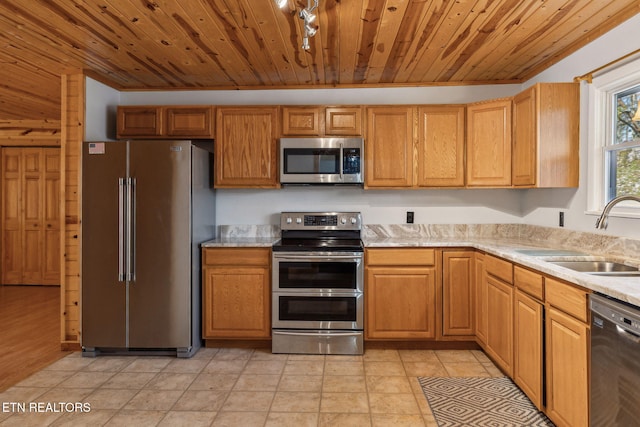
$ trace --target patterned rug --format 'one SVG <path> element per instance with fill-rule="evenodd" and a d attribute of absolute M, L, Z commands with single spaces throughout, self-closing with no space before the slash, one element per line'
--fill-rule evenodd
<path fill-rule="evenodd" d="M 552 422 L 536 408 L 521 390 L 508 377 L 494 378 L 469 378 L 424 377 L 418 378 L 439 427 L 454 426 L 511 426 L 515 427 L 524 426 L 553 426 Z"/>

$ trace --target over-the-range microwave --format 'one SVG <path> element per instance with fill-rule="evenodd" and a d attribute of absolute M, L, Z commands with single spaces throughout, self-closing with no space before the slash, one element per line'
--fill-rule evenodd
<path fill-rule="evenodd" d="M 359 185 L 363 183 L 364 175 L 363 167 L 364 163 L 364 139 L 357 137 L 302 137 L 298 138 L 280 138 L 279 142 L 280 162 L 280 184 L 346 184 Z"/>

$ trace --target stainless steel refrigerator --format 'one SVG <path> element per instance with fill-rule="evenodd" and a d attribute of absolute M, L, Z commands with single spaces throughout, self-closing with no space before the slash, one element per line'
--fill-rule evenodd
<path fill-rule="evenodd" d="M 83 355 L 94 356 L 101 353 L 154 354 L 175 354 L 179 357 L 190 357 L 201 347 L 201 326 L 200 243 L 215 237 L 215 197 L 211 184 L 211 153 L 189 141 L 135 140 L 136 141 L 87 142 L 83 143 L 82 174 L 82 241 L 81 300 L 82 304 L 81 337 Z"/>

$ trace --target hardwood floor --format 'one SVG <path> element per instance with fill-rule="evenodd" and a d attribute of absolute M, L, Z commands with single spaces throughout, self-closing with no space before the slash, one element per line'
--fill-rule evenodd
<path fill-rule="evenodd" d="M 61 351 L 60 340 L 60 288 L 56 286 L 16 286 L 0 285 L 0 393 L 6 389 L 71 352 L 67 351 Z"/>

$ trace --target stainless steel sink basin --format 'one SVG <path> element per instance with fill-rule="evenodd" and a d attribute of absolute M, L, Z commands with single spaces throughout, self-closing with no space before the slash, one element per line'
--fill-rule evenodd
<path fill-rule="evenodd" d="M 575 271 L 598 275 L 615 276 L 633 276 L 640 275 L 640 270 L 636 267 L 612 261 L 548 261 L 552 264 L 570 269 Z"/>

